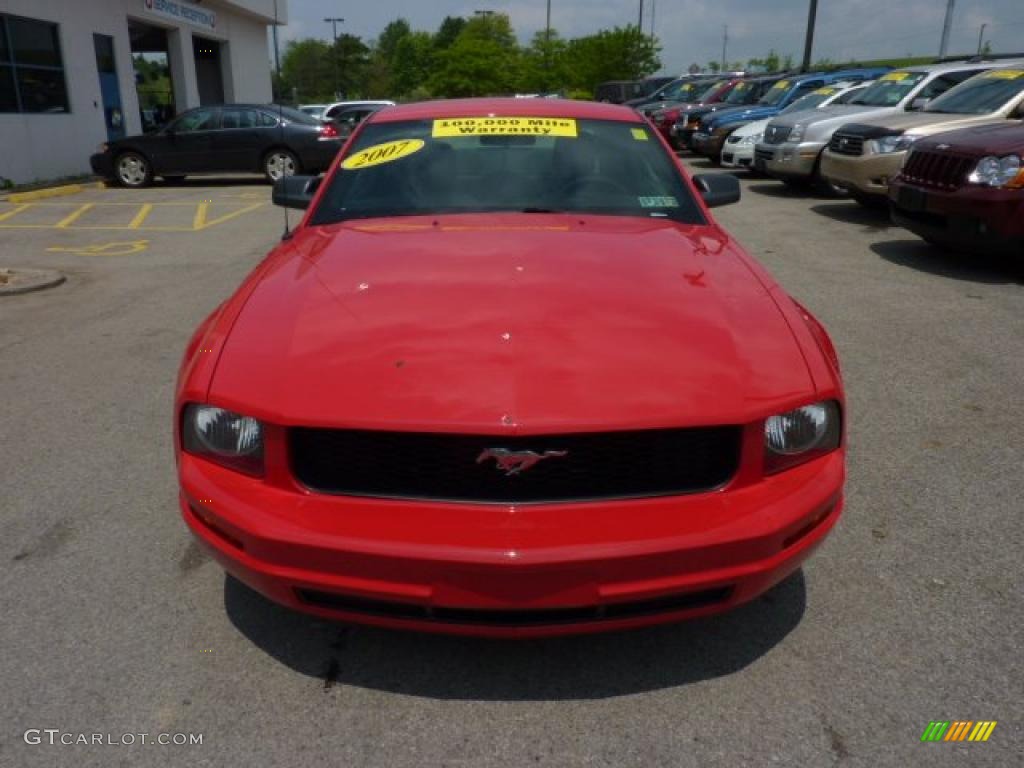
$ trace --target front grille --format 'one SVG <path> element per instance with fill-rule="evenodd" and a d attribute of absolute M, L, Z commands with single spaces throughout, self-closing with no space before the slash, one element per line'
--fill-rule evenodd
<path fill-rule="evenodd" d="M 782 144 L 787 140 L 791 132 L 791 127 L 787 126 L 779 126 L 769 125 L 766 130 L 764 136 L 765 143 L 770 144 Z"/>
<path fill-rule="evenodd" d="M 834 153 L 852 156 L 859 156 L 863 154 L 864 137 L 857 135 L 838 131 L 833 134 L 829 144 L 829 149 Z"/>
<path fill-rule="evenodd" d="M 739 464 L 741 427 L 716 427 L 514 437 L 300 428 L 289 429 L 291 465 L 295 477 L 311 490 L 331 494 L 491 503 L 518 503 L 649 497 L 693 493 L 717 488 L 733 478 Z M 513 475 L 497 466 L 502 451 L 515 452 L 531 451 L 545 458 Z M 499 457 L 482 458 L 488 450 L 498 450 Z M 516 466 L 506 456 L 507 470 Z"/>
<path fill-rule="evenodd" d="M 902 172 L 903 178 L 915 184 L 935 188 L 956 189 L 964 184 L 969 174 L 977 162 L 977 158 L 952 154 L 947 151 L 934 151 L 923 149 L 911 151 Z"/>
<path fill-rule="evenodd" d="M 774 157 L 774 151 L 755 148 L 755 160 L 767 162 L 773 161 Z"/>
<path fill-rule="evenodd" d="M 477 609 L 424 605 L 383 600 L 375 600 L 315 590 L 299 589 L 296 595 L 306 604 L 332 610 L 378 617 L 468 625 L 507 627 L 546 626 L 632 618 L 701 608 L 726 602 L 732 596 L 732 586 L 672 595 L 641 601 L 544 609 Z"/>

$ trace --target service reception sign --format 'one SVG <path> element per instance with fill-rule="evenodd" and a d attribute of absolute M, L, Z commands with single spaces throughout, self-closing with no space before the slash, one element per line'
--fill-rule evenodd
<path fill-rule="evenodd" d="M 146 11 L 151 14 L 178 22 L 185 22 L 195 26 L 211 30 L 216 29 L 216 11 L 180 0 L 143 0 Z"/>

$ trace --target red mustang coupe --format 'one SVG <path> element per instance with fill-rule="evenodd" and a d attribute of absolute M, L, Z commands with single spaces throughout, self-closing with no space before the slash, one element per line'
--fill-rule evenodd
<path fill-rule="evenodd" d="M 750 600 L 796 570 L 842 514 L 845 459 L 843 393 L 836 353 L 824 329 L 715 223 L 707 208 L 739 199 L 738 183 L 731 175 L 688 176 L 652 126 L 629 108 L 589 103 L 487 99 L 415 104 L 380 111 L 361 124 L 324 178 L 288 177 L 274 187 L 278 204 L 308 209 L 299 225 L 198 329 L 185 352 L 177 387 L 174 420 L 182 515 L 195 536 L 231 574 L 278 603 L 326 617 L 398 628 L 498 636 L 548 635 L 635 627 L 713 613 Z"/>

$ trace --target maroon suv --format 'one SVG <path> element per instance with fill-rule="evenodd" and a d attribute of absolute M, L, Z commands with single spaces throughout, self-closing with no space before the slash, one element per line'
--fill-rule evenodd
<path fill-rule="evenodd" d="M 1024 240 L 1024 125 L 1014 120 L 1012 124 L 979 126 L 935 135 L 915 142 L 899 176 L 890 184 L 889 193 L 893 220 L 933 244 L 978 253 L 1022 252 Z"/>

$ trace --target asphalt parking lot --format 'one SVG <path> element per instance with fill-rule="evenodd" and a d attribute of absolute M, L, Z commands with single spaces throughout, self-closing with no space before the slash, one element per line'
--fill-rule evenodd
<path fill-rule="evenodd" d="M 0 764 L 14 766 L 440 765 L 677 766 L 1020 766 L 1024 749 L 1022 465 L 1024 461 L 1024 268 L 1020 263 L 946 255 L 889 225 L 885 214 L 743 176 L 744 199 L 716 216 L 831 331 L 842 358 L 849 402 L 850 458 L 846 517 L 804 570 L 755 602 L 726 616 L 631 633 L 544 641 L 500 642 L 415 635 L 341 626 L 289 613 L 229 579 L 193 545 L 177 511 L 170 410 L 178 359 L 194 326 L 227 295 L 278 239 L 284 218 L 263 183 L 232 180 L 155 187 L 145 191 L 99 190 L 25 207 L 0 202 L 0 263 L 61 269 L 69 278 L 60 288 L 0 299 L 0 390 L 5 418 L 0 445 L 0 555 L 3 559 Z M 25 730 L 49 728 L 76 734 L 202 733 L 202 746 L 26 745 Z M 987 743 L 920 743 L 923 730 L 933 720 L 998 720 Z"/>

